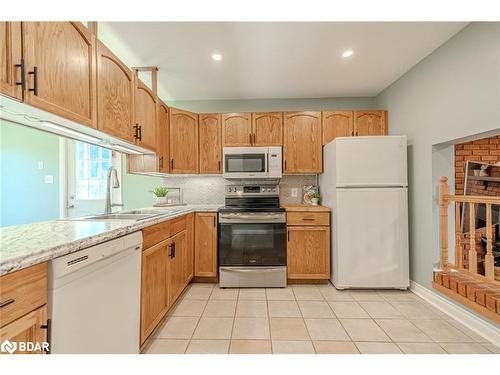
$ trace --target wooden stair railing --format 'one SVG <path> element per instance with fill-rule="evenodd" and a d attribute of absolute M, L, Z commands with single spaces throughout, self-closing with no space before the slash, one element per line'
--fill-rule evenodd
<path fill-rule="evenodd" d="M 500 323 L 500 283 L 495 277 L 495 270 L 493 250 L 493 238 L 492 205 L 500 205 L 500 197 L 482 196 L 467 196 L 451 195 L 447 177 L 441 176 L 439 184 L 440 245 L 440 270 L 435 270 L 433 287 L 446 295 L 475 310 L 488 318 Z M 476 248 L 476 240 L 482 236 L 476 229 L 476 208 L 482 204 L 486 206 L 486 252 L 484 256 L 484 275 L 478 272 L 478 254 Z M 451 202 L 455 202 L 455 262 L 450 264 L 448 250 L 448 210 Z M 469 207 L 469 238 L 468 265 L 466 269 L 463 261 L 466 243 L 462 240 L 465 238 L 462 228 L 460 211 Z"/>

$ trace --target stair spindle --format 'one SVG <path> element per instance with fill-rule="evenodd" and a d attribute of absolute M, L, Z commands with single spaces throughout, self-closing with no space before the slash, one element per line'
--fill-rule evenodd
<path fill-rule="evenodd" d="M 469 272 L 474 273 L 472 274 L 477 274 L 477 257 L 475 237 L 476 237 L 475 228 L 476 224 L 476 220 L 475 203 L 471 202 L 469 203 L 469 207 L 470 229 L 469 227 L 470 233 L 470 238 L 469 261 Z"/>
<path fill-rule="evenodd" d="M 487 240 L 485 260 L 485 277 L 490 280 L 494 280 L 494 261 L 492 241 L 493 234 L 492 233 L 492 205 L 488 203 L 486 206 L 486 236 Z"/>

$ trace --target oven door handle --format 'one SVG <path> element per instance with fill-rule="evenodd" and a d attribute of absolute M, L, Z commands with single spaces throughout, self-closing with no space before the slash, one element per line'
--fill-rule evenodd
<path fill-rule="evenodd" d="M 235 268 L 233 267 L 229 268 L 221 267 L 221 270 L 225 272 L 233 272 L 237 273 L 240 272 L 242 273 L 255 272 L 256 270 L 265 272 L 276 271 L 277 267 L 267 267 L 239 268 Z M 248 266 L 251 267 L 253 266 Z"/>
<path fill-rule="evenodd" d="M 228 215 L 220 214 L 219 217 L 220 220 L 225 220 L 226 222 L 233 221 L 237 222 L 241 222 L 241 220 L 248 220 L 258 222 L 274 221 L 280 220 L 284 222 L 286 221 L 286 216 L 281 213 L 280 214 L 270 215 L 246 215 L 242 214 L 234 215 Z"/>

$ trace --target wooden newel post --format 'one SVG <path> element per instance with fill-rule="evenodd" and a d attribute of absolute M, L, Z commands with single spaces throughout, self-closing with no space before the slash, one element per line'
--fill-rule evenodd
<path fill-rule="evenodd" d="M 441 175 L 439 185 L 439 196 L 440 218 L 440 266 L 442 270 L 445 270 L 448 264 L 448 216 L 449 194 L 448 178 Z"/>

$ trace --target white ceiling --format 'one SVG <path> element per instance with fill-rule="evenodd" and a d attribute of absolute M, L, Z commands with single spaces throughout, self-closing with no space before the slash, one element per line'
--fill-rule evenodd
<path fill-rule="evenodd" d="M 136 57 L 137 64 L 159 66 L 159 96 L 166 100 L 240 99 L 258 98 L 301 98 L 374 96 L 393 82 L 437 48 L 467 24 L 462 22 L 359 22 L 247 23 L 196 22 L 190 23 L 155 22 L 114 22 L 104 24 L 100 32 L 112 33 L 112 40 L 116 41 Z M 340 54 L 347 49 L 352 49 L 355 53 L 350 59 L 343 59 Z M 224 59 L 217 63 L 210 58 L 213 52 L 221 53 Z"/>

